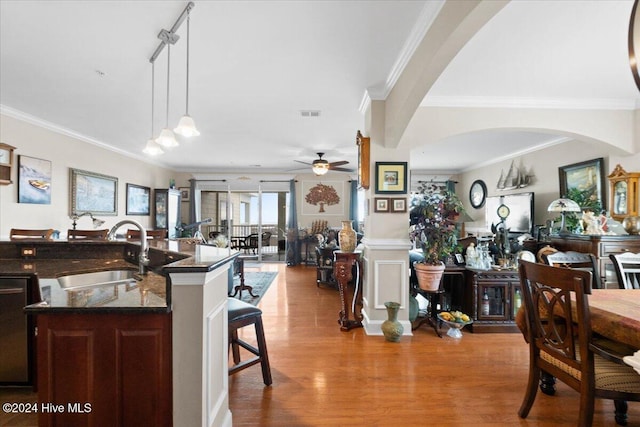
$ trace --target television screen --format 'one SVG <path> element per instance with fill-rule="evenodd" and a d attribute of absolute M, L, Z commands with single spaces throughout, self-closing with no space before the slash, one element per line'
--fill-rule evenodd
<path fill-rule="evenodd" d="M 506 227 L 513 233 L 531 233 L 534 222 L 533 214 L 534 210 L 534 193 L 528 192 L 508 195 L 487 197 L 485 207 L 485 216 L 487 229 L 490 230 L 492 224 L 497 225 L 501 220 L 497 213 L 497 209 L 501 204 L 505 204 L 509 208 L 510 212 L 505 221 Z"/>

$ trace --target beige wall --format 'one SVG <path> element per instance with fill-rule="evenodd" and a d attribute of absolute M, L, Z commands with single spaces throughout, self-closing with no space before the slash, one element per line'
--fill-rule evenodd
<path fill-rule="evenodd" d="M 531 185 L 517 190 L 505 191 L 496 191 L 496 185 L 502 169 L 507 173 L 512 160 L 505 160 L 495 164 L 471 170 L 462 174 L 456 189 L 464 203 L 468 212 L 475 222 L 466 224 L 466 231 L 471 232 L 489 231 L 485 229 L 485 208 L 475 209 L 470 206 L 469 199 L 469 189 L 474 180 L 481 179 L 487 184 L 488 196 L 498 196 L 502 194 L 512 194 L 526 192 L 534 192 L 534 218 L 535 224 L 544 224 L 547 219 L 552 219 L 558 215 L 550 215 L 546 210 L 550 202 L 559 197 L 559 178 L 558 167 L 602 157 L 605 165 L 605 177 L 619 164 L 628 171 L 640 171 L 640 154 L 625 156 L 616 156 L 611 154 L 611 147 L 605 144 L 597 143 L 588 143 L 572 140 L 564 143 L 518 157 L 513 160 L 515 165 L 523 168 L 534 177 Z M 605 179 L 605 198 L 608 206 L 608 181 Z"/>
<path fill-rule="evenodd" d="M 7 238 L 11 228 L 53 228 L 65 233 L 71 226 L 70 211 L 69 168 L 81 169 L 118 178 L 118 216 L 100 216 L 105 222 L 104 228 L 113 226 L 117 221 L 127 218 L 136 220 L 149 229 L 153 226 L 152 216 L 126 216 L 126 183 L 131 183 L 152 188 L 167 188 L 171 178 L 176 179 L 177 186 L 187 186 L 188 182 L 179 181 L 185 175 L 117 153 L 60 133 L 4 115 L 0 115 L 0 141 L 16 147 L 14 154 L 13 184 L 6 186 L 0 186 L 0 238 Z M 50 160 L 52 165 L 51 205 L 17 203 L 17 163 L 20 155 Z M 91 220 L 85 217 L 78 221 L 78 229 L 92 229 Z M 182 204 L 183 210 L 186 210 L 186 204 Z"/>

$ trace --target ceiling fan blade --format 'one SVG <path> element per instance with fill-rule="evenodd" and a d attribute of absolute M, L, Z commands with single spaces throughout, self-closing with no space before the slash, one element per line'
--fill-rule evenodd
<path fill-rule="evenodd" d="M 355 170 L 353 169 L 338 167 L 332 167 L 329 169 L 334 171 L 349 172 L 355 172 Z"/>
<path fill-rule="evenodd" d="M 305 161 L 293 160 L 296 162 L 301 163 L 307 165 L 312 165 L 312 163 L 304 162 Z"/>
<path fill-rule="evenodd" d="M 336 162 L 332 162 L 330 163 L 330 167 L 333 168 L 337 166 L 341 166 L 350 163 L 347 161 L 338 161 Z"/>

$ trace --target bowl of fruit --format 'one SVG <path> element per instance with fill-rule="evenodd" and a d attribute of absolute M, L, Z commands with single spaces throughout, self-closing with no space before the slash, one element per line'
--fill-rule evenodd
<path fill-rule="evenodd" d="M 463 313 L 459 311 L 444 311 L 437 315 L 438 319 L 447 324 L 449 328 L 447 335 L 454 338 L 461 338 L 462 334 L 460 330 L 466 325 L 472 323 L 471 319 L 468 315 Z"/>

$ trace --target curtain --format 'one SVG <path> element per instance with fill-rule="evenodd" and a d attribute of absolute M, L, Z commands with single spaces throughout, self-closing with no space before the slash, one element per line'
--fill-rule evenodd
<path fill-rule="evenodd" d="M 289 216 L 287 222 L 286 245 L 286 261 L 288 266 L 294 266 L 300 264 L 301 261 L 300 246 L 298 231 L 296 201 L 295 180 L 290 180 L 289 197 Z"/>
<path fill-rule="evenodd" d="M 352 227 L 357 231 L 361 231 L 358 222 L 359 213 L 358 210 L 358 199 L 357 180 L 351 180 L 350 183 L 351 190 L 350 193 L 350 199 L 349 218 L 352 222 Z"/>

